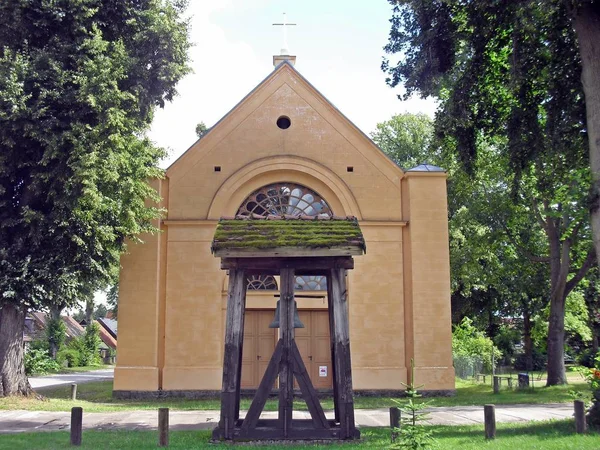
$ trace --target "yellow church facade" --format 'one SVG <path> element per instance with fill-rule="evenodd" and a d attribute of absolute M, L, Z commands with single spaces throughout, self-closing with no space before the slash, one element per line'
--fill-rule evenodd
<path fill-rule="evenodd" d="M 144 243 L 128 245 L 128 253 L 122 256 L 119 295 L 119 345 L 114 384 L 115 396 L 204 395 L 220 391 L 222 381 L 225 320 L 228 281 L 219 259 L 211 255 L 211 244 L 219 218 L 247 214 L 275 213 L 305 215 L 356 216 L 366 242 L 366 254 L 355 258 L 355 268 L 347 273 L 349 321 L 353 387 L 357 392 L 403 391 L 414 361 L 415 382 L 428 391 L 454 391 L 454 373 L 451 349 L 450 284 L 446 184 L 446 173 L 426 165 L 404 172 L 299 74 L 290 60 L 282 60 L 273 72 L 185 153 L 167 169 L 165 179 L 153 181 L 166 213 L 156 224 L 161 233 L 141 237 Z M 277 329 L 270 328 L 278 295 L 278 277 L 248 277 L 241 388 L 251 390 L 257 388 L 277 339 Z M 315 387 L 327 391 L 331 386 L 326 282 L 319 277 L 297 277 L 296 299 L 303 328 L 296 329 L 296 341 Z"/>

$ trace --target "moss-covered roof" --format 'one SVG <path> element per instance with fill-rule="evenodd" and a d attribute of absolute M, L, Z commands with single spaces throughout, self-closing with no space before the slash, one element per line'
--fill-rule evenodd
<path fill-rule="evenodd" d="M 284 251 L 290 255 L 296 250 L 303 256 L 310 254 L 310 250 L 318 251 L 319 255 L 362 254 L 366 249 L 365 242 L 356 217 L 278 216 L 254 216 L 238 216 L 234 218 L 222 218 L 217 225 L 211 249 L 216 256 L 242 256 L 249 253 L 256 253 L 268 255 L 270 250 Z"/>

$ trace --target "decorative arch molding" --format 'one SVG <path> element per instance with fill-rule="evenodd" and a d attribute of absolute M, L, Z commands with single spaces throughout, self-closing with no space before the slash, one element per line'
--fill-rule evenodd
<path fill-rule="evenodd" d="M 230 176 L 218 189 L 210 205 L 207 220 L 216 220 L 223 216 L 233 216 L 247 197 L 262 186 L 283 181 L 301 184 L 312 189 L 320 194 L 327 202 L 336 215 L 340 216 L 349 215 L 362 219 L 362 214 L 354 196 L 345 182 L 328 168 L 307 158 L 288 156 L 277 156 L 259 159 L 243 167 Z"/>

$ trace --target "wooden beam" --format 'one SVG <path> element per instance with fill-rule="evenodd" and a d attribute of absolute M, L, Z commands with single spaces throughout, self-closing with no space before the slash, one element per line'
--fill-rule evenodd
<path fill-rule="evenodd" d="M 338 388 L 336 376 L 336 369 L 335 346 L 334 335 L 335 331 L 334 320 L 334 316 L 332 302 L 333 295 L 332 280 L 331 274 L 327 273 L 326 277 L 327 285 L 328 315 L 329 322 L 330 342 L 331 364 L 331 368 L 333 384 L 334 419 L 336 423 L 340 422 L 339 402 L 338 393 Z"/>
<path fill-rule="evenodd" d="M 229 279 L 225 332 L 225 344 L 221 398 L 221 412 L 219 426 L 223 439 L 233 439 L 236 416 L 236 409 L 239 405 L 239 395 L 241 355 L 243 340 L 243 328 L 246 293 L 246 277 L 243 269 L 230 270 Z"/>
<path fill-rule="evenodd" d="M 221 269 L 226 270 L 238 269 L 267 271 L 270 270 L 279 272 L 280 269 L 289 268 L 294 268 L 297 273 L 301 270 L 318 271 L 323 271 L 333 269 L 345 269 L 349 270 L 354 268 L 354 261 L 352 257 L 349 256 L 345 257 L 306 257 L 284 258 L 222 258 L 221 263 Z"/>
<path fill-rule="evenodd" d="M 334 318 L 335 382 L 338 390 L 337 394 L 340 418 L 340 439 L 353 439 L 358 436 L 355 424 L 353 398 L 350 348 L 347 297 L 345 274 L 345 270 L 341 269 L 332 269 L 330 273 L 332 297 L 332 311 Z"/>
<path fill-rule="evenodd" d="M 283 431 L 284 437 L 287 437 L 288 433 L 291 428 L 293 408 L 293 379 L 292 347 L 294 343 L 294 291 L 295 277 L 293 268 L 283 268 L 281 272 L 280 293 L 281 291 L 280 304 L 280 333 L 282 344 L 282 355 L 280 367 L 279 384 L 279 397 L 278 420 L 279 426 Z"/>
<path fill-rule="evenodd" d="M 219 257 L 239 257 L 243 258 L 252 257 L 312 257 L 310 256 L 328 257 L 360 255 L 364 254 L 363 248 L 358 245 L 350 245 L 348 246 L 316 248 L 290 247 L 267 248 L 263 249 L 251 248 L 223 248 L 214 250 L 214 256 Z"/>
<path fill-rule="evenodd" d="M 253 400 L 252 403 L 240 428 L 240 435 L 244 435 L 256 427 L 258 420 L 270 393 L 279 372 L 280 365 L 283 347 L 281 339 L 280 339 L 277 344 Z"/>
<path fill-rule="evenodd" d="M 292 348 L 293 366 L 294 373 L 312 419 L 315 429 L 328 429 L 329 425 L 321 405 L 318 399 L 318 395 L 311 381 L 295 341 L 294 340 Z"/>

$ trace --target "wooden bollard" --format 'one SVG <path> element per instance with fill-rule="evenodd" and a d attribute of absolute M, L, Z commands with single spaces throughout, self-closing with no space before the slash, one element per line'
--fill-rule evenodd
<path fill-rule="evenodd" d="M 585 413 L 585 404 L 583 400 L 575 400 L 574 403 L 575 423 L 576 433 L 581 434 L 586 432 L 587 428 L 586 418 Z"/>
<path fill-rule="evenodd" d="M 71 400 L 74 401 L 76 400 L 77 394 L 77 384 L 73 383 L 75 384 L 71 384 Z"/>
<path fill-rule="evenodd" d="M 70 438 L 70 442 L 72 446 L 80 446 L 82 441 L 82 407 L 73 407 L 71 410 L 71 415 Z"/>
<path fill-rule="evenodd" d="M 159 439 L 159 444 L 158 442 L 159 447 L 167 447 L 169 444 L 169 408 L 158 408 L 158 417 Z"/>
<path fill-rule="evenodd" d="M 484 405 L 484 411 L 485 433 L 485 439 L 495 439 L 496 434 L 495 405 L 491 405 L 487 404 L 489 405 Z"/>
<path fill-rule="evenodd" d="M 395 442 L 398 433 L 394 430 L 400 428 L 400 419 L 401 415 L 400 410 L 398 407 L 390 407 L 389 410 L 390 416 L 391 438 L 391 442 Z"/>
<path fill-rule="evenodd" d="M 500 379 L 498 376 L 494 376 L 493 379 L 493 392 L 494 394 L 498 394 L 499 393 Z"/>

